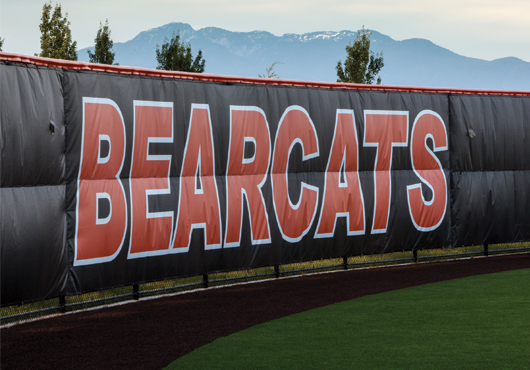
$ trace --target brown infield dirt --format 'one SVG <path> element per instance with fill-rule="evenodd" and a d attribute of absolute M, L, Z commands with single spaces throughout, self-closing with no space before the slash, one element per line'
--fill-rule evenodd
<path fill-rule="evenodd" d="M 129 304 L 58 316 L 1 329 L 1 369 L 161 369 L 176 359 L 216 339 L 274 319 L 339 302 L 398 289 L 469 276 L 517 269 L 530 268 L 530 253 L 523 254 L 466 259 L 446 262 L 421 263 L 408 265 L 343 271 L 290 278 L 272 279 L 255 283 L 203 290 L 151 300 L 142 300 Z"/>

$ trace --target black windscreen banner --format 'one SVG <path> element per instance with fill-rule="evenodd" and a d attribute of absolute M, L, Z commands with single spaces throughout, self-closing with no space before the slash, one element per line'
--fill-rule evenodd
<path fill-rule="evenodd" d="M 530 136 L 530 97 L 396 91 L 357 90 L 213 82 L 5 65 L 0 65 L 2 91 L 13 91 L 1 96 L 1 179 L 2 305 L 164 279 L 338 257 L 530 240 L 530 147 L 525 143 Z"/>

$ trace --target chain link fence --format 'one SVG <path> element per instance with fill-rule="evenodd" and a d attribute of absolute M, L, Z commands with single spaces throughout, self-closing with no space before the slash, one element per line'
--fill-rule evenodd
<path fill-rule="evenodd" d="M 430 261 L 437 261 L 479 256 L 513 253 L 522 253 L 530 251 L 530 242 L 525 243 L 482 245 L 458 248 L 436 249 L 428 249 L 419 251 L 348 257 L 272 266 L 253 269 L 224 272 L 218 272 L 205 275 L 173 279 L 119 287 L 111 289 L 70 296 L 64 296 L 26 304 L 1 307 L 0 325 L 5 326 L 54 314 L 79 311 L 132 300 L 218 286 L 311 273 L 344 269 L 350 269 Z"/>

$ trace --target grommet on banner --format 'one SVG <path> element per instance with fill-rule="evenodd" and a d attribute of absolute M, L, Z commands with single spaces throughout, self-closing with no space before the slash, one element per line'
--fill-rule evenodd
<path fill-rule="evenodd" d="M 53 135 L 57 129 L 58 131 L 59 129 L 59 128 L 54 122 L 50 120 L 49 125 L 49 130 L 50 130 Z"/>

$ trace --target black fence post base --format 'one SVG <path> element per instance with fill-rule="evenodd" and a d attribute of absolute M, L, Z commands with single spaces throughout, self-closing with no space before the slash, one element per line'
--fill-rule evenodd
<path fill-rule="evenodd" d="M 416 263 L 418 260 L 418 254 L 416 249 L 413 250 L 413 254 L 414 262 Z"/>
<path fill-rule="evenodd" d="M 204 288 L 208 288 L 208 282 L 209 282 L 208 278 L 208 274 L 203 274 L 203 286 Z"/>
<path fill-rule="evenodd" d="M 133 299 L 135 300 L 139 300 L 139 285 L 137 284 L 133 284 Z"/>
<path fill-rule="evenodd" d="M 489 254 L 489 246 L 486 242 L 484 245 L 484 256 L 488 256 Z"/>
<path fill-rule="evenodd" d="M 66 296 L 63 295 L 59 296 L 59 304 L 61 314 L 66 312 L 66 302 L 65 297 Z"/>
<path fill-rule="evenodd" d="M 348 261 L 347 257 L 343 257 L 343 269 L 346 270 L 348 269 Z"/>
<path fill-rule="evenodd" d="M 278 278 L 280 277 L 279 265 L 275 265 L 274 268 L 275 277 Z"/>

